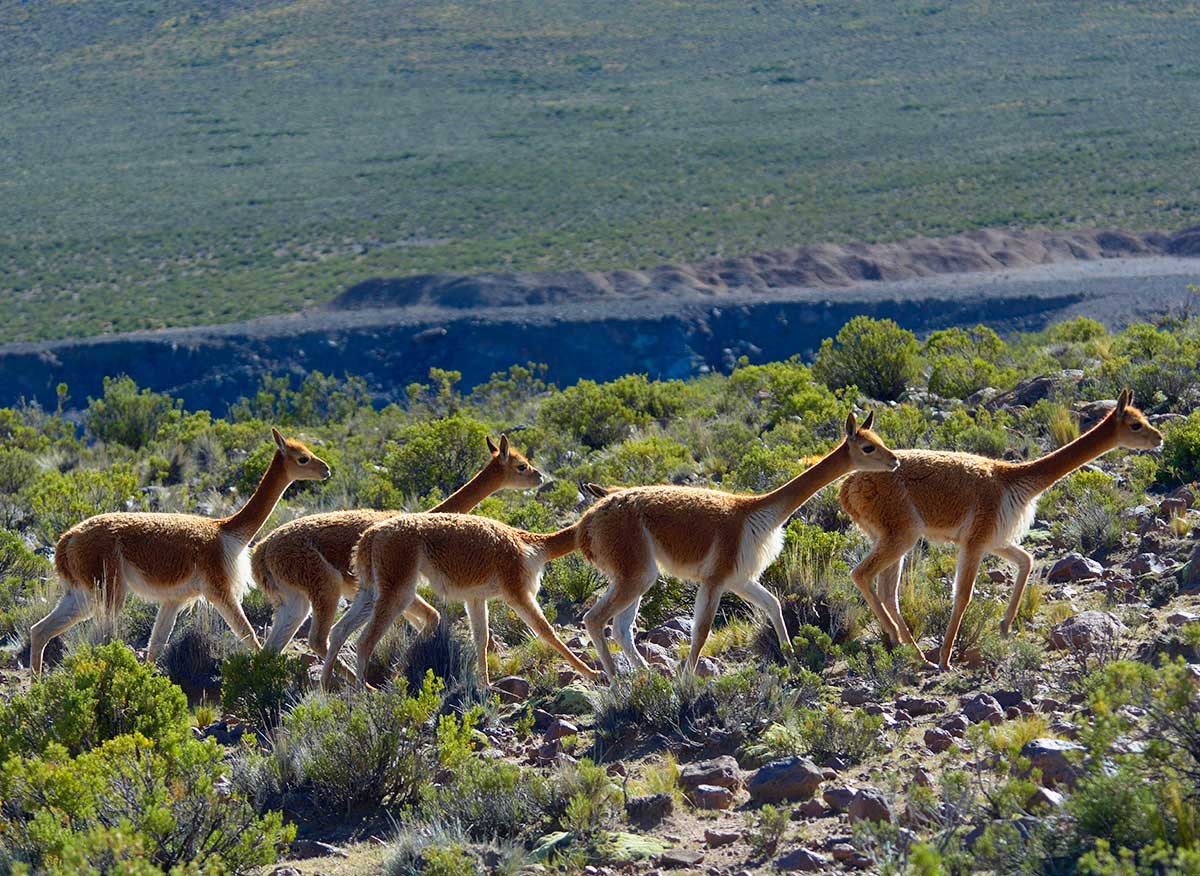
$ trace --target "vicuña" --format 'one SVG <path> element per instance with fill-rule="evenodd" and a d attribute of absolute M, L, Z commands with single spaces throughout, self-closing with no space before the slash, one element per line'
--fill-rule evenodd
<path fill-rule="evenodd" d="M 276 449 L 271 462 L 246 504 L 229 518 L 213 519 L 194 515 L 159 513 L 109 513 L 91 517 L 68 530 L 58 541 L 54 563 L 65 591 L 52 612 L 31 627 L 30 662 L 34 674 L 40 673 L 47 642 L 99 611 L 112 617 L 119 611 L 129 590 L 159 605 L 146 654 L 147 660 L 154 661 L 168 640 L 180 610 L 202 597 L 212 604 L 241 640 L 257 649 L 259 642 L 240 604 L 251 579 L 246 548 L 272 512 L 287 487 L 295 480 L 321 480 L 330 476 L 330 467 L 301 442 L 286 439 L 272 428 Z"/>
<path fill-rule="evenodd" d="M 616 489 L 584 513 L 576 525 L 578 544 L 584 556 L 610 579 L 610 587 L 584 615 L 585 625 L 610 678 L 618 671 L 602 632 L 613 617 L 614 635 L 623 652 L 639 669 L 647 666 L 634 644 L 633 630 L 642 596 L 653 586 L 660 571 L 698 583 L 688 667 L 695 668 L 722 595 L 729 590 L 766 612 L 785 652 L 791 650 L 779 600 L 757 581 L 760 575 L 778 557 L 783 545 L 783 528 L 793 513 L 811 496 L 840 477 L 856 470 L 887 472 L 897 467 L 897 458 L 871 430 L 874 414 L 870 413 L 859 427 L 852 412 L 846 419 L 844 441 L 807 470 L 774 491 L 761 495 L 736 495 L 709 489 L 662 486 Z"/>
<path fill-rule="evenodd" d="M 308 645 L 323 659 L 327 652 L 329 636 L 340 597 L 353 598 L 358 588 L 351 558 L 354 545 L 369 527 L 403 512 L 382 510 L 348 510 L 304 516 L 279 527 L 254 547 L 251 559 L 252 575 L 274 606 L 274 622 L 264 641 L 264 648 L 279 653 L 311 612 L 313 617 L 308 634 Z M 520 452 L 510 448 L 507 436 L 502 435 L 498 446 L 488 438 L 489 462 L 470 480 L 429 512 L 468 512 L 489 495 L 503 488 L 525 489 L 540 486 L 544 477 Z M 417 595 L 405 616 L 421 631 L 431 631 L 438 620 L 438 612 Z"/>
<path fill-rule="evenodd" d="M 1032 556 L 1019 546 L 1034 518 L 1038 497 L 1058 480 L 1093 459 L 1117 447 L 1149 449 L 1160 445 L 1163 437 L 1132 404 L 1132 393 L 1127 389 L 1120 394 L 1114 409 L 1089 431 L 1050 454 L 1029 462 L 1013 463 L 965 453 L 912 450 L 898 451 L 899 467 L 893 472 L 857 473 L 843 482 L 839 496 L 843 508 L 874 542 L 870 552 L 851 573 L 891 643 L 916 644 L 900 612 L 898 592 L 904 556 L 920 537 L 959 545 L 952 613 L 940 652 L 939 668 L 949 668 L 954 642 L 972 593 L 983 554 L 992 553 L 1017 566 L 1016 582 L 1001 625 L 1004 634 L 1012 627 L 1032 565 Z"/>

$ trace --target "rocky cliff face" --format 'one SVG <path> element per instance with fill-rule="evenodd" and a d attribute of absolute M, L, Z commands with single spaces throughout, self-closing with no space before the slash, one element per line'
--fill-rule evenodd
<path fill-rule="evenodd" d="M 1200 228 L 1169 235 L 1155 232 L 975 232 L 950 238 L 893 244 L 819 245 L 747 257 L 637 271 L 456 275 L 384 278 L 356 285 L 321 310 L 230 325 L 0 347 L 0 405 L 23 399 L 54 405 L 57 385 L 65 381 L 76 405 L 100 393 L 105 375 L 129 374 L 142 386 L 172 393 L 191 407 L 223 412 L 228 404 L 255 389 L 263 375 L 314 372 L 362 375 L 381 400 L 401 399 L 405 384 L 426 378 L 431 366 L 459 370 L 467 389 L 515 363 L 543 362 L 559 386 L 584 378 L 602 380 L 637 371 L 656 378 L 683 377 L 710 369 L 727 370 L 743 355 L 756 362 L 810 355 L 848 320 L 858 314 L 891 319 L 916 332 L 984 322 L 999 330 L 1038 329 L 1053 320 L 1082 313 L 1116 325 L 1175 305 L 1200 278 Z"/>

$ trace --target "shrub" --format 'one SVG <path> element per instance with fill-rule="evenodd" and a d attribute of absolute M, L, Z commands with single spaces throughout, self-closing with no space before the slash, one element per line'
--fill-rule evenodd
<path fill-rule="evenodd" d="M 22 500 L 28 507 L 31 528 L 43 544 L 52 545 L 65 530 L 86 518 L 99 513 L 127 510 L 127 503 L 137 489 L 137 479 L 130 465 L 122 463 L 113 465 L 103 470 L 89 469 L 75 469 L 64 474 L 54 469 L 40 472 L 22 494 Z"/>
<path fill-rule="evenodd" d="M 780 721 L 769 726 L 758 742 L 747 749 L 752 756 L 763 761 L 785 756 L 808 755 L 819 761 L 835 756 L 843 758 L 852 763 L 859 763 L 881 750 L 880 732 L 882 725 L 882 716 L 872 716 L 857 708 L 849 716 L 834 706 L 821 708 L 788 709 Z"/>
<path fill-rule="evenodd" d="M 1085 554 L 1104 555 L 1120 547 L 1124 535 L 1132 523 L 1120 514 L 1129 504 L 1128 500 L 1118 489 L 1114 480 L 1101 471 L 1076 471 L 1046 492 L 1039 503 L 1039 508 L 1052 522 L 1052 531 L 1056 539 L 1067 549 L 1081 549 Z"/>
<path fill-rule="evenodd" d="M 1200 410 L 1190 413 L 1184 422 L 1168 427 L 1165 432 L 1158 479 L 1161 484 L 1190 483 L 1200 480 Z"/>
<path fill-rule="evenodd" d="M 170 747 L 189 731 L 190 717 L 183 693 L 152 667 L 138 661 L 133 652 L 120 642 L 96 647 L 83 646 L 67 657 L 61 667 L 33 684 L 27 694 L 18 694 L 6 703 L 0 703 L 0 763 L 12 755 L 39 755 L 54 746 L 72 757 L 124 734 L 137 733 L 159 746 Z"/>
<path fill-rule="evenodd" d="M 313 695 L 296 705 L 282 720 L 282 730 L 293 758 L 292 771 L 320 802 L 349 811 L 356 807 L 391 805 L 398 806 L 416 802 L 423 787 L 430 781 L 434 766 L 431 720 L 440 707 L 442 686 L 429 674 L 420 692 L 410 696 L 403 681 L 389 689 L 357 692 L 346 697 Z"/>
<path fill-rule="evenodd" d="M 609 827 L 614 823 L 620 810 L 621 791 L 607 774 L 604 768 L 585 758 L 576 763 L 563 767 L 557 775 L 555 784 L 562 799 L 566 801 L 560 819 L 563 828 L 577 837 L 590 837 Z"/>
<path fill-rule="evenodd" d="M 51 744 L 43 754 L 9 759 L 0 770 L 0 811 L 6 846 L 38 869 L 50 868 L 57 872 L 131 872 L 124 862 L 144 859 L 159 869 L 132 872 L 159 872 L 200 861 L 206 873 L 244 874 L 274 861 L 276 847 L 294 837 L 294 828 L 284 828 L 278 812 L 259 819 L 243 798 L 222 793 L 218 784 L 224 776 L 221 748 L 211 741 L 202 743 L 186 738 L 167 750 L 137 732 L 112 738 L 72 759 L 62 746 Z"/>
<path fill-rule="evenodd" d="M 1002 361 L 1008 357 L 1008 345 L 992 330 L 981 324 L 969 329 L 953 328 L 932 332 L 922 350 L 930 368 L 928 383 L 930 391 L 942 396 L 953 398 L 965 398 L 981 388 L 989 386 L 1000 388 L 1012 383 L 1016 373 L 1002 367 Z"/>
<path fill-rule="evenodd" d="M 170 414 L 181 409 L 182 402 L 173 400 L 168 396 L 145 389 L 139 392 L 136 384 L 129 376 L 103 378 L 103 398 L 90 400 L 84 416 L 87 429 L 101 441 L 121 444 L 136 450 L 145 446 L 155 439 L 159 427 Z"/>
<path fill-rule="evenodd" d="M 360 409 L 370 404 L 370 395 L 363 379 L 355 377 L 340 379 L 315 371 L 303 378 L 298 390 L 292 390 L 291 375 L 272 376 L 265 374 L 253 398 L 242 398 L 230 406 L 229 420 L 256 420 L 280 426 L 318 426 L 330 422 L 343 422 Z"/>
<path fill-rule="evenodd" d="M 864 315 L 853 318 L 842 327 L 836 338 L 823 341 L 813 366 L 813 375 L 832 389 L 855 386 L 871 398 L 886 401 L 896 400 L 919 375 L 918 344 L 913 333 L 900 328 L 893 320 L 874 320 Z"/>
<path fill-rule="evenodd" d="M 425 497 L 436 490 L 442 496 L 448 495 L 465 483 L 486 461 L 485 441 L 489 431 L 482 422 L 462 416 L 452 417 L 415 424 L 402 429 L 396 442 L 388 444 L 383 457 L 383 465 L 392 483 L 405 496 Z"/>
<path fill-rule="evenodd" d="M 17 631 L 18 619 L 13 610 L 28 602 L 30 596 L 42 589 L 41 581 L 51 574 L 52 567 L 46 559 L 28 549 L 18 536 L 6 530 L 0 529 L 0 639 Z"/>
<path fill-rule="evenodd" d="M 658 435 L 651 435 L 643 438 L 628 440 L 615 447 L 597 468 L 595 478 L 602 483 L 632 484 L 636 485 L 669 482 L 678 476 L 690 473 L 695 470 L 695 462 L 687 448 L 672 439 Z"/>
<path fill-rule="evenodd" d="M 399 646 L 395 662 L 409 690 L 419 690 L 430 672 L 443 687 L 445 701 L 451 706 L 460 706 L 466 703 L 480 703 L 486 699 L 488 692 L 478 669 L 477 656 L 473 644 L 443 616 L 435 630 L 426 636 L 407 631 Z M 385 672 L 379 681 L 384 684 L 389 680 L 390 672 Z"/>
<path fill-rule="evenodd" d="M 756 813 L 746 812 L 746 820 L 747 828 L 743 835 L 744 840 L 751 850 L 752 858 L 762 859 L 774 854 L 785 835 L 790 824 L 792 814 L 791 807 L 787 806 L 776 807 L 770 804 L 765 804 Z"/>
<path fill-rule="evenodd" d="M 222 706 L 227 713 L 235 714 L 264 728 L 274 727 L 279 722 L 283 708 L 290 703 L 298 700 L 308 681 L 307 671 L 303 662 L 295 655 L 277 654 L 266 650 L 250 651 L 242 650 L 229 656 L 221 666 L 221 688 Z"/>
<path fill-rule="evenodd" d="M 1011 425 L 1011 418 L 1003 411 L 993 414 L 983 409 L 976 411 L 974 418 L 960 408 L 953 411 L 934 429 L 933 440 L 935 445 L 941 448 L 979 454 L 996 458 L 1002 457 L 1008 446 L 1008 430 Z"/>

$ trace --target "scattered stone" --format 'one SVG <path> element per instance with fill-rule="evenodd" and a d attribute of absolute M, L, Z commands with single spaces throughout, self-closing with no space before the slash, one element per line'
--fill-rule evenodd
<path fill-rule="evenodd" d="M 237 721 L 229 719 L 224 719 L 206 726 L 200 733 L 200 739 L 213 738 L 219 744 L 226 747 L 235 746 L 239 744 L 245 732 L 245 725 Z"/>
<path fill-rule="evenodd" d="M 942 713 L 946 708 L 946 702 L 936 698 L 910 697 L 899 697 L 895 702 L 896 710 L 905 712 L 910 716 L 921 716 Z M 899 721 L 899 713 L 896 717 Z"/>
<path fill-rule="evenodd" d="M 1192 612 L 1184 611 L 1178 611 L 1173 613 L 1166 618 L 1168 625 L 1176 627 L 1180 627 L 1187 624 L 1200 622 L 1200 616 Z"/>
<path fill-rule="evenodd" d="M 678 663 L 673 650 L 650 642 L 644 642 L 637 645 L 637 646 L 644 659 L 651 665 L 673 670 Z"/>
<path fill-rule="evenodd" d="M 933 779 L 929 772 L 923 767 L 917 767 L 911 780 L 910 787 L 914 785 L 926 788 L 933 788 Z"/>
<path fill-rule="evenodd" d="M 583 715 L 592 713 L 594 707 L 592 701 L 590 691 L 581 684 L 571 684 L 558 690 L 547 709 L 557 715 Z"/>
<path fill-rule="evenodd" d="M 1139 554 L 1129 562 L 1128 567 L 1135 575 L 1142 575 L 1149 574 L 1160 575 L 1164 573 L 1170 568 L 1170 564 L 1165 561 L 1156 553 L 1145 552 Z"/>
<path fill-rule="evenodd" d="M 1026 808 L 1030 810 L 1035 810 L 1041 808 L 1047 808 L 1056 809 L 1062 806 L 1065 798 L 1062 794 L 1048 788 L 1043 787 L 1039 787 L 1031 796 L 1026 804 Z"/>
<path fill-rule="evenodd" d="M 324 842 L 306 839 L 293 840 L 290 846 L 290 852 L 294 857 L 301 858 L 336 857 L 345 859 L 350 856 L 345 850 Z"/>
<path fill-rule="evenodd" d="M 980 693 L 961 701 L 963 713 L 972 724 L 985 723 L 997 724 L 1003 722 L 1004 712 L 997 700 L 988 693 Z"/>
<path fill-rule="evenodd" d="M 865 704 L 869 702 L 873 699 L 873 694 L 869 689 L 861 687 L 849 687 L 843 689 L 841 693 L 841 700 L 844 704 L 857 707 Z"/>
<path fill-rule="evenodd" d="M 1001 708 L 1008 709 L 1024 702 L 1024 697 L 1021 691 L 1017 690 L 1000 690 L 992 692 L 992 695 Z"/>
<path fill-rule="evenodd" d="M 695 670 L 696 677 L 705 678 L 714 677 L 719 674 L 721 670 L 720 665 L 716 660 L 710 657 L 701 657 L 698 661 Z"/>
<path fill-rule="evenodd" d="M 709 810 L 722 810 L 730 808 L 734 802 L 735 796 L 733 790 L 720 786 L 703 784 L 698 786 L 691 792 L 690 799 L 697 808 Z"/>
<path fill-rule="evenodd" d="M 631 822 L 645 828 L 653 827 L 674 813 L 674 801 L 670 794 L 660 793 L 635 797 L 628 800 L 625 805 L 626 812 Z"/>
<path fill-rule="evenodd" d="M 1103 575 L 1104 569 L 1101 564 L 1078 553 L 1070 553 L 1058 561 L 1051 569 L 1047 577 L 1048 581 L 1052 583 L 1068 583 L 1099 578 Z"/>
<path fill-rule="evenodd" d="M 844 842 L 835 842 L 829 848 L 833 858 L 844 865 L 854 869 L 866 869 L 872 866 L 873 860 L 857 850 L 851 844 Z"/>
<path fill-rule="evenodd" d="M 960 712 L 947 716 L 937 723 L 937 727 L 947 732 L 956 737 L 963 737 L 971 723 L 965 713 Z"/>
<path fill-rule="evenodd" d="M 955 739 L 948 731 L 935 727 L 927 730 L 924 735 L 924 742 L 927 748 L 934 753 L 940 753 L 948 750 L 955 745 Z"/>
<path fill-rule="evenodd" d="M 796 807 L 795 812 L 798 817 L 803 818 L 817 818 L 825 816 L 829 811 L 821 801 L 814 798 L 803 802 Z"/>
<path fill-rule="evenodd" d="M 299 869 L 289 866 L 276 866 L 271 872 L 270 876 L 302 876 L 301 872 Z"/>
<path fill-rule="evenodd" d="M 827 779 L 835 778 L 837 774 L 849 767 L 849 763 L 843 758 L 835 755 L 830 757 L 823 761 L 821 765 L 826 772 Z"/>
<path fill-rule="evenodd" d="M 664 648 L 673 649 L 681 643 L 690 639 L 691 633 L 691 619 L 679 618 L 672 618 L 661 625 L 649 630 L 639 637 L 642 641 L 656 645 Z"/>
<path fill-rule="evenodd" d="M 817 852 L 803 848 L 799 848 L 779 858 L 775 862 L 776 868 L 783 871 L 791 871 L 812 872 L 820 870 L 830 865 L 831 859 Z"/>
<path fill-rule="evenodd" d="M 519 676 L 506 676 L 494 682 L 492 686 L 499 694 L 502 701 L 509 703 L 522 702 L 529 697 L 531 687 L 529 681 Z"/>
<path fill-rule="evenodd" d="M 1080 369 L 1066 369 L 1061 371 L 1022 380 L 1015 387 L 994 396 L 984 404 L 990 409 L 995 410 L 1017 406 L 1030 406 L 1043 399 L 1057 394 L 1060 389 L 1073 386 L 1083 379 L 1084 372 Z M 1116 402 L 1110 401 L 1108 407 L 1114 406 Z"/>
<path fill-rule="evenodd" d="M 1180 591 L 1186 593 L 1195 592 L 1200 589 L 1200 544 L 1197 544 L 1192 553 L 1189 560 L 1180 570 L 1177 574 Z"/>
<path fill-rule="evenodd" d="M 685 794 L 702 785 L 713 785 L 733 790 L 738 789 L 742 784 L 742 776 L 736 760 L 731 756 L 726 755 L 708 760 L 686 765 L 680 770 L 679 783 Z"/>
<path fill-rule="evenodd" d="M 770 762 L 758 770 L 748 783 L 751 800 L 756 803 L 775 803 L 787 800 L 797 800 L 810 798 L 824 779 L 822 771 L 808 758 L 800 757 L 789 757 Z"/>
<path fill-rule="evenodd" d="M 1092 610 L 1083 612 L 1064 621 L 1052 628 L 1049 639 L 1051 648 L 1062 650 L 1070 650 L 1086 654 L 1115 644 L 1126 627 L 1113 613 Z"/>
<path fill-rule="evenodd" d="M 848 809 L 848 814 L 851 822 L 863 821 L 878 822 L 891 822 L 892 816 L 890 805 L 882 792 L 872 788 L 867 788 L 861 790 L 852 800 Z"/>
<path fill-rule="evenodd" d="M 1173 497 L 1169 497 L 1161 501 L 1158 510 L 1159 515 L 1167 519 L 1185 514 L 1189 507 L 1188 503 L 1183 498 Z"/>
<path fill-rule="evenodd" d="M 734 843 L 741 839 L 743 833 L 737 830 L 719 830 L 710 828 L 706 828 L 704 834 L 706 845 L 710 848 L 716 848 Z"/>
<path fill-rule="evenodd" d="M 1064 706 L 1060 701 L 1050 697 L 1042 697 L 1037 704 L 1039 711 L 1050 714 L 1059 712 L 1063 710 Z"/>
<path fill-rule="evenodd" d="M 1021 756 L 1029 759 L 1031 767 L 1041 771 L 1041 784 L 1052 789 L 1060 785 L 1071 787 L 1079 773 L 1079 768 L 1070 755 L 1085 752 L 1084 746 L 1066 740 L 1050 738 L 1042 738 L 1029 741 L 1020 751 Z"/>
<path fill-rule="evenodd" d="M 833 812 L 843 813 L 848 811 L 851 804 L 860 792 L 856 789 L 846 786 L 826 789 L 821 797 Z"/>
<path fill-rule="evenodd" d="M 543 731 L 547 730 L 552 723 L 556 720 L 556 716 L 542 709 L 534 708 L 532 711 L 535 729 Z"/>
<path fill-rule="evenodd" d="M 657 860 L 659 865 L 667 868 L 694 867 L 703 861 L 704 853 L 688 849 L 670 849 L 658 856 Z"/>
<path fill-rule="evenodd" d="M 547 729 L 545 733 L 547 741 L 552 742 L 562 739 L 569 736 L 574 736 L 578 734 L 578 728 L 575 724 L 560 718 L 556 718 Z"/>

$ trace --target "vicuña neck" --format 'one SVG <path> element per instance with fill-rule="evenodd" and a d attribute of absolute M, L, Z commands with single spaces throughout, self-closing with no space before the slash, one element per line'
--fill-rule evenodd
<path fill-rule="evenodd" d="M 1111 419 L 1107 417 L 1097 425 L 1073 441 L 1042 457 L 1016 466 L 1022 480 L 1032 485 L 1037 493 L 1043 492 L 1067 474 L 1116 447 L 1115 431 Z"/>
<path fill-rule="evenodd" d="M 500 486 L 498 476 L 493 473 L 490 465 L 483 469 L 467 482 L 440 503 L 430 509 L 430 513 L 467 513 L 474 509 L 480 502 L 498 490 Z"/>
<path fill-rule="evenodd" d="M 276 452 L 271 463 L 262 477 L 254 492 L 240 510 L 231 516 L 220 521 L 222 530 L 245 544 L 249 543 L 269 517 L 291 481 L 285 470 L 285 463 L 281 454 Z"/>
<path fill-rule="evenodd" d="M 786 520 L 809 498 L 823 488 L 849 472 L 851 468 L 848 450 L 844 440 L 838 447 L 800 474 L 775 490 L 757 497 L 751 504 L 756 508 L 771 508 L 775 510 L 781 522 Z"/>

